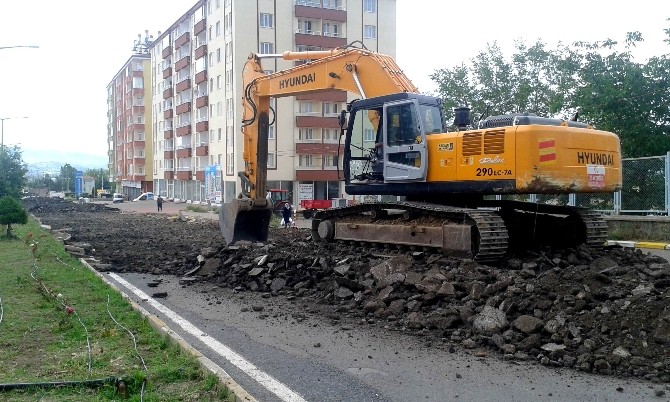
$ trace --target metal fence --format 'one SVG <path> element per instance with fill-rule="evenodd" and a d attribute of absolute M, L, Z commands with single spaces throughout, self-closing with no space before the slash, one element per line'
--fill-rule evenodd
<path fill-rule="evenodd" d="M 661 156 L 636 158 L 627 158 L 622 160 L 622 189 L 615 193 L 592 193 L 561 195 L 550 195 L 502 196 L 503 200 L 509 197 L 527 200 L 533 202 L 561 205 L 570 205 L 586 207 L 608 214 L 670 215 L 670 151 L 666 155 Z"/>

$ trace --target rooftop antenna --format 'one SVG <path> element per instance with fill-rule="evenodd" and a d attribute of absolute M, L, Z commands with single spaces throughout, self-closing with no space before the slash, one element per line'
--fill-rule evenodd
<path fill-rule="evenodd" d="M 152 44 L 154 40 L 154 36 L 149 34 L 149 30 L 145 30 L 144 41 L 142 38 L 142 34 L 138 34 L 136 39 L 134 40 L 132 49 L 135 54 L 149 54 L 149 48 Z M 158 35 L 160 36 L 160 30 Z"/>

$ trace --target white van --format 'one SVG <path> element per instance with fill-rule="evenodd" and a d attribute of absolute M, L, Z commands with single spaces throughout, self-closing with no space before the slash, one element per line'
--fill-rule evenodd
<path fill-rule="evenodd" d="M 120 193 L 114 193 L 112 198 L 112 202 L 115 203 L 122 203 L 124 200 L 124 195 Z"/>

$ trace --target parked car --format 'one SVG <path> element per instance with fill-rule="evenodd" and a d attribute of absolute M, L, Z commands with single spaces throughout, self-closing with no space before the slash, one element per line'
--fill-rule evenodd
<path fill-rule="evenodd" d="M 112 198 L 112 202 L 115 203 L 122 203 L 124 200 L 124 195 L 120 193 L 114 193 Z"/>
<path fill-rule="evenodd" d="M 154 198 L 154 194 L 151 192 L 145 192 L 147 193 L 142 193 L 142 194 L 134 199 L 132 200 L 134 201 L 149 200 L 153 200 Z"/>

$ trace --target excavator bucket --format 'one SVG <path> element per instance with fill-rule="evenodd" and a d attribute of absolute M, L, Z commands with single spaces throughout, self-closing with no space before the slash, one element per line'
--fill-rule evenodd
<path fill-rule="evenodd" d="M 259 241 L 264 243 L 268 238 L 269 227 L 272 216 L 272 207 L 271 203 L 267 203 L 263 206 L 255 206 L 253 200 L 247 198 L 243 199 L 235 199 L 229 203 L 222 204 L 219 220 L 220 228 L 226 243 L 230 244 L 241 240 L 245 240 L 255 242 Z"/>

